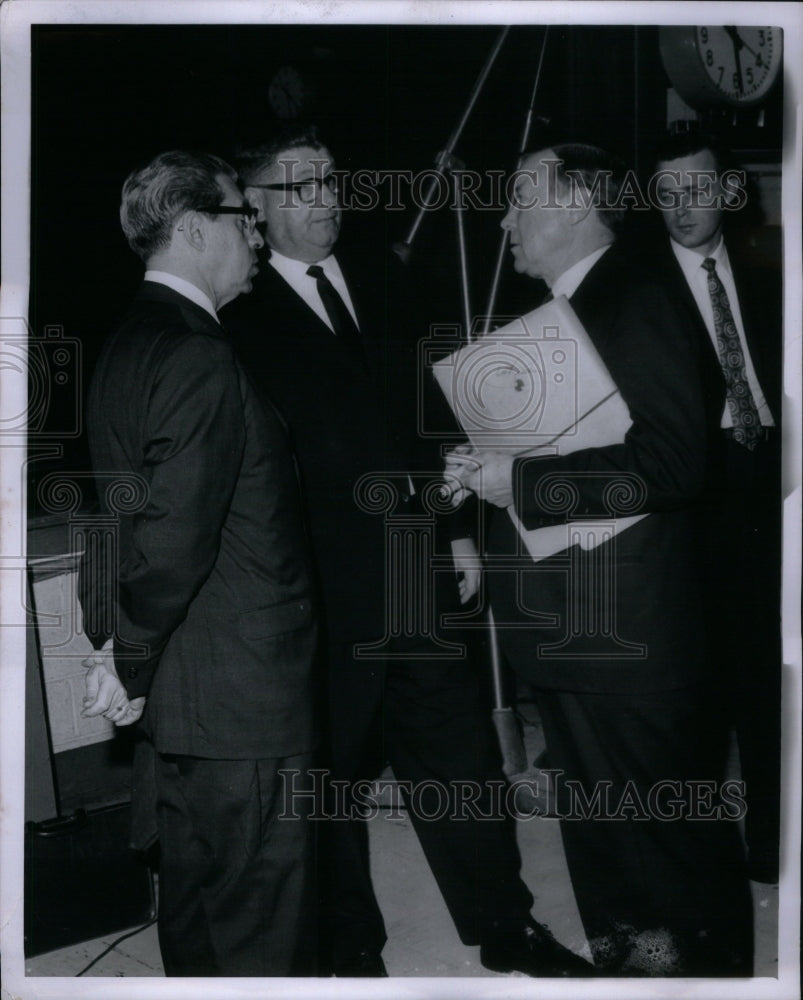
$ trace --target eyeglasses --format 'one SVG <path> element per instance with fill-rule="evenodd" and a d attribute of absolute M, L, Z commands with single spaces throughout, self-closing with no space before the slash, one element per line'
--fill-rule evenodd
<path fill-rule="evenodd" d="M 253 183 L 247 186 L 263 189 L 278 191 L 292 191 L 298 194 L 300 201 L 305 204 L 311 204 L 316 201 L 316 197 L 325 186 L 331 194 L 337 194 L 339 185 L 337 176 L 332 173 L 323 178 L 315 177 L 299 181 L 282 183 L 262 184 Z"/>
<path fill-rule="evenodd" d="M 242 230 L 245 236 L 250 236 L 255 232 L 258 214 L 258 210 L 246 202 L 239 206 L 218 206 L 208 209 L 201 209 L 205 214 L 212 215 L 228 214 L 242 216 Z"/>

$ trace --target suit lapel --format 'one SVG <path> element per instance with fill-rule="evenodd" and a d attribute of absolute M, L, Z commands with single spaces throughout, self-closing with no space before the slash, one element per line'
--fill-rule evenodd
<path fill-rule="evenodd" d="M 737 290 L 746 290 L 739 297 L 739 305 L 749 352 L 760 384 L 770 407 L 776 423 L 781 419 L 781 387 L 780 382 L 782 325 L 782 288 L 779 280 L 776 287 L 768 287 L 769 269 L 765 268 L 759 273 L 765 282 L 758 281 L 756 268 L 751 266 L 736 254 L 730 254 L 731 265 Z"/>
<path fill-rule="evenodd" d="M 309 334 L 331 339 L 334 335 L 329 327 L 307 303 L 271 265 L 266 262 L 259 278 L 255 283 L 255 291 L 266 305 L 267 314 L 279 314 L 288 326 L 296 327 L 300 334 Z"/>
<path fill-rule="evenodd" d="M 606 333 L 610 329 L 612 312 L 617 304 L 610 295 L 610 284 L 613 274 L 622 267 L 621 255 L 615 244 L 596 262 L 570 298 L 570 303 L 597 349 L 604 355 Z"/>

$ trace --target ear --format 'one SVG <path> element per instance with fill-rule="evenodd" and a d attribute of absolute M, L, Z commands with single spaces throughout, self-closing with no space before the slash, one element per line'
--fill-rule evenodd
<path fill-rule="evenodd" d="M 243 193 L 246 200 L 251 206 L 257 209 L 258 214 L 257 221 L 261 223 L 266 221 L 263 198 L 260 189 L 250 186 L 246 186 Z"/>
<path fill-rule="evenodd" d="M 576 226 L 584 222 L 591 212 L 595 210 L 593 205 L 577 204 L 579 205 L 568 206 L 564 210 L 569 226 Z"/>
<path fill-rule="evenodd" d="M 571 184 L 564 185 L 560 196 L 558 200 L 565 218 L 569 226 L 576 226 L 580 224 L 587 218 L 594 208 L 594 199 L 585 186 L 573 180 Z"/>
<path fill-rule="evenodd" d="M 181 218 L 177 227 L 177 232 L 179 232 L 186 243 L 190 245 L 193 249 L 200 251 L 204 249 L 205 245 L 205 219 L 201 214 L 195 211 L 187 211 Z"/>

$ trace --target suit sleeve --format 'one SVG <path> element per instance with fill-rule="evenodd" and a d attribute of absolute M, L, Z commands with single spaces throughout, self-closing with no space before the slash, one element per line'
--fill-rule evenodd
<path fill-rule="evenodd" d="M 243 456 L 245 429 L 238 373 L 228 344 L 206 337 L 193 335 L 174 346 L 161 360 L 145 410 L 143 458 L 150 491 L 145 509 L 135 516 L 131 541 L 120 569 L 120 640 L 146 646 L 146 659 L 125 656 L 125 646 L 115 643 L 115 662 L 130 698 L 146 694 L 165 644 L 187 614 L 190 603 L 212 571 Z"/>
<path fill-rule="evenodd" d="M 598 348 L 629 410 L 632 424 L 621 444 L 581 450 L 564 456 L 517 459 L 512 473 L 517 514 L 528 529 L 578 518 L 621 516 L 680 508 L 694 499 L 703 487 L 706 457 L 706 430 L 698 342 L 663 287 L 649 282 L 627 289 L 611 307 L 607 329 Z"/>

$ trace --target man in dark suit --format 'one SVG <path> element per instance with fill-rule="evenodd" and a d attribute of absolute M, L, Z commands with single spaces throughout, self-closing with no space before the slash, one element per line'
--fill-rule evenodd
<path fill-rule="evenodd" d="M 102 714 L 120 726 L 141 720 L 156 752 L 151 754 L 160 853 L 159 940 L 167 975 L 276 976 L 307 972 L 314 943 L 311 840 L 303 809 L 289 819 L 282 770 L 304 774 L 314 746 L 311 681 L 315 636 L 304 532 L 294 465 L 281 420 L 254 394 L 218 322 L 217 309 L 250 287 L 262 241 L 231 167 L 216 157 L 180 152 L 165 153 L 127 178 L 122 192 L 121 222 L 130 246 L 146 262 L 145 282 L 127 314 L 105 345 L 91 385 L 87 417 L 93 470 L 140 480 L 145 497 L 143 509 L 119 515 L 116 621 L 113 648 L 90 657 L 84 715 Z M 90 588 L 83 609 L 91 618 L 103 596 Z M 102 499 L 105 514 L 114 513 L 108 490 Z"/>
<path fill-rule="evenodd" d="M 669 239 L 654 264 L 677 302 L 689 312 L 702 344 L 710 389 L 707 402 L 711 411 L 710 455 L 700 545 L 711 659 L 716 664 L 736 738 L 747 803 L 745 822 L 749 876 L 756 881 L 775 883 L 779 875 L 781 634 L 780 627 L 781 536 L 781 270 L 741 256 L 735 239 L 724 240 L 724 224 L 748 194 L 730 163 L 730 156 L 713 135 L 695 132 L 668 136 L 657 152 L 658 194 Z"/>
<path fill-rule="evenodd" d="M 450 454 L 446 468 L 461 481 L 455 502 L 469 489 L 499 508 L 511 507 L 528 531 L 568 522 L 567 548 L 536 562 L 528 555 L 506 510 L 496 511 L 491 528 L 488 573 L 501 644 L 512 666 L 536 689 L 563 840 L 577 903 L 596 964 L 610 974 L 633 975 L 748 975 L 752 964 L 752 913 L 734 824 L 717 820 L 718 770 L 707 736 L 716 712 L 707 681 L 694 567 L 692 506 L 703 485 L 705 466 L 705 420 L 694 331 L 659 285 L 641 274 L 615 244 L 622 168 L 601 149 L 568 143 L 527 155 L 516 177 L 511 206 L 504 219 L 516 271 L 545 281 L 554 297 L 566 296 L 622 395 L 632 422 L 621 443 L 535 457 L 497 451 Z M 709 788 L 707 802 L 696 796 L 701 787 Z M 647 515 L 624 526 L 623 518 Z"/>
<path fill-rule="evenodd" d="M 404 297 L 393 294 L 392 264 L 376 253 L 358 269 L 336 248 L 341 220 L 332 158 L 315 131 L 301 128 L 278 135 L 273 142 L 244 153 L 237 163 L 247 192 L 264 223 L 270 258 L 255 281 L 253 294 L 236 302 L 225 316 L 237 350 L 252 378 L 270 392 L 288 422 L 299 461 L 324 610 L 329 769 L 333 787 L 346 788 L 346 813 L 335 817 L 325 830 L 324 932 L 337 976 L 387 976 L 381 953 L 387 936 L 371 883 L 366 825 L 354 811 L 354 784 L 377 776 L 387 760 L 401 786 L 415 830 L 464 944 L 481 944 L 481 960 L 490 968 L 539 975 L 582 975 L 589 968 L 528 915 L 533 898 L 519 877 L 520 861 L 510 820 L 493 809 L 489 782 L 503 782 L 486 712 L 481 709 L 477 675 L 459 645 L 457 632 L 437 629 L 438 619 L 476 591 L 478 576 L 477 550 L 446 504 L 432 501 L 441 461 L 418 435 L 415 327 L 408 324 Z M 460 782 L 466 791 L 471 785 L 482 820 L 460 808 L 454 796 Z M 459 589 L 450 552 L 464 573 Z"/>

